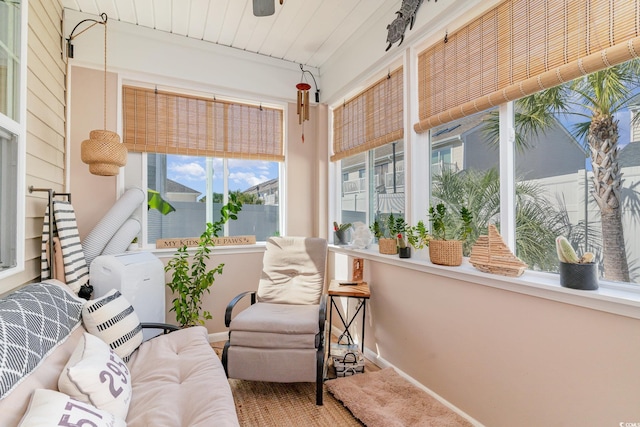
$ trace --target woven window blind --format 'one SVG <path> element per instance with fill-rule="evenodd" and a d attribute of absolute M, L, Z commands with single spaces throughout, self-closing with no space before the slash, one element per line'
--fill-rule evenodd
<path fill-rule="evenodd" d="M 414 125 L 416 132 L 423 132 L 433 127 L 542 90 L 638 57 L 640 53 L 640 2 L 629 0 L 507 0 L 448 37 L 448 42 L 439 42 L 418 55 L 419 122 Z"/>
<path fill-rule="evenodd" d="M 402 138 L 404 133 L 403 124 L 403 78 L 402 67 L 400 67 L 359 94 L 333 110 L 333 155 L 330 161 L 336 161 L 375 148 Z"/>
<path fill-rule="evenodd" d="M 283 142 L 283 110 L 222 101 L 128 86 L 123 86 L 124 130 L 123 142 L 129 151 L 245 159 L 257 160 L 284 161 Z"/>

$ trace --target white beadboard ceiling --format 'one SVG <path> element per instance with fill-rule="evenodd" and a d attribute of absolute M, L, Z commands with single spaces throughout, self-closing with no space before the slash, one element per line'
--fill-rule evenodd
<path fill-rule="evenodd" d="M 400 6 L 401 0 L 285 0 L 282 6 L 275 0 L 275 14 L 268 17 L 254 17 L 252 10 L 252 0 L 60 0 L 65 8 L 94 15 L 107 14 L 108 18 L 205 41 L 313 67 L 320 68 L 340 46 L 357 32 L 371 24 L 372 18 L 378 10 L 390 10 L 389 23 L 396 16 L 392 13 Z M 380 40 L 380 46 L 384 48 L 386 40 Z"/>

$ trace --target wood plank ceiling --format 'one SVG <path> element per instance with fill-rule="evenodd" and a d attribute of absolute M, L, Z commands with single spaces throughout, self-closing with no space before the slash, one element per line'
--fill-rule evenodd
<path fill-rule="evenodd" d="M 252 52 L 316 68 L 320 68 L 342 44 L 370 22 L 378 9 L 396 10 L 400 5 L 400 0 L 285 0 L 282 6 L 275 0 L 275 14 L 268 17 L 254 17 L 252 0 L 61 0 L 65 8 L 95 15 L 106 13 L 109 18 Z M 381 40 L 379 45 L 384 46 L 385 41 Z"/>

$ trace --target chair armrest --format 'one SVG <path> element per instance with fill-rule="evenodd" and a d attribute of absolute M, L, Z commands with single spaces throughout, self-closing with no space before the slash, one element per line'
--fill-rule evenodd
<path fill-rule="evenodd" d="M 244 297 L 249 294 L 251 295 L 251 304 L 255 304 L 256 300 L 256 291 L 245 291 L 232 299 L 228 305 L 225 312 L 225 327 L 229 327 L 231 322 L 232 312 L 236 304 Z"/>
<path fill-rule="evenodd" d="M 326 308 L 328 296 L 327 294 L 321 296 L 320 304 L 319 309 L 319 331 L 321 335 L 324 334 L 325 323 L 326 319 Z"/>
<path fill-rule="evenodd" d="M 171 324 L 163 323 L 141 323 L 142 328 L 145 329 L 161 329 L 163 330 L 163 334 L 167 334 L 171 332 L 176 331 L 180 329 L 179 327 Z"/>

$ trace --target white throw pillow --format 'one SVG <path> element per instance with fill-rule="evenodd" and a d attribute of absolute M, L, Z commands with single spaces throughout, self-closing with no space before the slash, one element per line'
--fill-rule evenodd
<path fill-rule="evenodd" d="M 90 403 L 98 408 L 109 412 L 122 419 L 126 419 L 132 395 L 131 376 L 126 364 L 101 339 L 85 332 L 83 337 L 69 359 L 58 380 L 58 389 L 63 392 L 80 401 Z"/>
<path fill-rule="evenodd" d="M 53 390 L 43 389 L 37 389 L 33 392 L 29 406 L 18 427 L 53 427 L 66 425 L 71 426 L 98 427 L 126 427 L 126 422 L 110 413 L 99 409 L 89 404 L 78 401 L 62 393 Z"/>
<path fill-rule="evenodd" d="M 83 322 L 88 332 L 100 338 L 105 342 L 126 362 L 143 341 L 143 334 L 139 319 L 132 306 L 118 290 L 113 289 L 104 296 L 87 302 L 83 308 L 82 313 Z"/>

